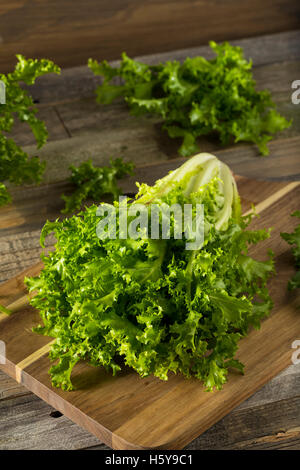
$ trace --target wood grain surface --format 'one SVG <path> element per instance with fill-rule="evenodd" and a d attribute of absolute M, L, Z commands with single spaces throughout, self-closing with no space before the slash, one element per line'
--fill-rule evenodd
<path fill-rule="evenodd" d="M 40 116 L 46 121 L 50 134 L 49 143 L 41 151 L 42 158 L 48 163 L 44 184 L 38 187 L 13 188 L 14 204 L 0 209 L 0 281 L 5 281 L 39 261 L 39 239 L 40 229 L 47 218 L 54 219 L 59 216 L 63 205 L 59 195 L 72 189 L 66 181 L 68 165 L 90 157 L 97 164 L 107 162 L 109 157 L 124 155 L 127 160 L 132 159 L 138 165 L 135 178 L 122 181 L 123 191 L 132 191 L 134 179 L 151 183 L 158 177 L 181 162 L 177 155 L 177 143 L 161 132 L 158 121 L 152 118 L 140 121 L 129 116 L 125 105 L 120 102 L 108 107 L 101 107 L 94 102 L 94 89 L 100 78 L 95 78 L 85 66 L 62 70 L 61 77 L 49 76 L 42 77 L 30 91 L 38 103 Z M 300 180 L 300 120 L 299 107 L 291 103 L 291 82 L 300 77 L 300 31 L 292 31 L 283 33 L 239 40 L 233 42 L 243 47 L 246 56 L 253 59 L 255 77 L 259 88 L 269 88 L 282 113 L 293 120 L 292 127 L 279 135 L 270 143 L 270 156 L 262 159 L 254 146 L 244 144 L 223 149 L 213 138 L 200 141 L 202 150 L 206 149 L 215 153 L 237 173 L 261 180 L 267 179 L 273 183 L 271 192 L 276 192 L 278 181 L 284 186 L 284 181 Z M 299 407 L 300 373 L 299 366 L 293 365 L 276 377 L 187 446 L 188 449 L 300 449 L 300 416 Z M 85 448 L 106 449 L 105 445 L 87 431 L 75 424 L 64 415 L 58 416 L 54 409 L 0 371 L 0 449 L 77 449 Z M 182 60 L 187 56 L 203 55 L 209 57 L 210 52 L 206 45 L 164 53 L 157 53 L 140 58 L 147 63 L 176 59 Z M 13 136 L 32 153 L 37 153 L 30 133 L 25 126 L 17 126 Z M 267 187 L 253 183 L 244 195 L 248 208 L 250 200 L 257 203 L 261 192 L 264 198 L 270 197 Z M 16 299 L 22 283 L 18 283 L 14 286 Z M 50 238 L 46 241 L 50 248 L 54 240 Z M 100 57 L 96 51 L 88 55 Z M 15 8 L 16 2 L 12 2 L 9 8 Z M 189 46 L 182 43 L 181 48 Z M 143 168 L 151 163 L 151 167 Z"/>
<path fill-rule="evenodd" d="M 262 328 L 258 331 L 252 330 L 249 335 L 241 341 L 237 356 L 245 365 L 245 377 L 231 372 L 228 382 L 222 391 L 208 394 L 197 380 L 189 380 L 170 374 L 168 382 L 164 382 L 152 377 L 142 379 L 134 372 L 127 368 L 114 378 L 101 368 L 93 368 L 81 362 L 74 370 L 73 381 L 78 390 L 66 393 L 51 387 L 48 373 L 49 365 L 48 357 L 50 338 L 36 335 L 30 329 L 39 323 L 38 313 L 30 306 L 8 317 L 2 316 L 0 320 L 1 339 L 6 343 L 6 363 L 0 367 L 7 373 L 66 416 L 92 433 L 107 445 L 116 449 L 137 449 L 154 448 L 177 449 L 182 448 L 211 426 L 291 363 L 291 343 L 300 336 L 299 312 L 297 308 L 300 298 L 286 291 L 287 282 L 293 271 L 290 250 L 280 236 L 282 226 L 291 231 L 296 222 L 289 214 L 297 208 L 300 198 L 300 183 L 261 183 L 238 176 L 237 181 L 245 213 L 253 201 L 252 197 L 254 186 L 259 217 L 252 222 L 253 228 L 273 227 L 272 237 L 251 250 L 252 254 L 258 258 L 265 256 L 266 250 L 271 249 L 275 252 L 277 275 L 270 283 L 270 291 L 275 304 L 271 316 L 263 322 Z M 0 286 L 0 303 L 8 306 L 24 293 L 22 282 L 24 273 Z M 40 264 L 27 270 L 26 274 L 31 275 L 40 269 Z"/>
<path fill-rule="evenodd" d="M 297 0 L 245 0 L 241 2 L 234 0 L 223 1 L 219 0 L 187 0 L 183 2 L 179 0 L 113 0 L 87 0 L 83 2 L 79 0 L 2 0 L 0 7 L 0 44 L 1 50 L 0 67 L 3 72 L 10 71 L 15 61 L 15 53 L 21 53 L 31 57 L 46 57 L 55 60 L 60 66 L 67 67 L 85 64 L 89 56 L 110 59 L 118 58 L 124 49 L 131 55 L 146 54 L 166 51 L 203 44 L 213 39 L 218 41 L 285 31 L 298 28 L 300 23 L 300 8 Z"/>

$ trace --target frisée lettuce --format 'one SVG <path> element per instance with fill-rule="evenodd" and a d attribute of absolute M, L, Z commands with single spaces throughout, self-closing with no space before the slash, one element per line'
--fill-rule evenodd
<path fill-rule="evenodd" d="M 66 390 L 73 390 L 71 374 L 75 365 L 83 359 L 93 366 L 102 366 L 116 374 L 126 364 L 142 377 L 152 375 L 167 381 L 169 373 L 180 373 L 187 377 L 195 377 L 202 381 L 207 390 L 220 389 L 227 379 L 228 370 L 233 367 L 243 373 L 243 366 L 236 357 L 239 340 L 246 335 L 250 326 L 259 328 L 261 319 L 271 311 L 272 303 L 266 285 L 268 278 L 274 269 L 272 255 L 267 256 L 264 262 L 253 259 L 248 253 L 249 246 L 269 237 L 269 230 L 252 231 L 247 228 L 252 216 L 243 217 L 237 188 L 231 170 L 213 155 L 199 154 L 188 160 L 180 167 L 152 185 L 140 184 L 136 199 L 128 201 L 127 212 L 139 202 L 150 208 L 153 203 L 160 207 L 164 204 L 190 204 L 193 209 L 199 204 L 203 204 L 204 218 L 204 241 L 198 250 L 186 250 L 186 235 L 175 239 L 174 218 L 170 217 L 170 239 L 145 237 L 143 233 L 137 238 L 120 238 L 118 222 L 115 238 L 98 239 L 96 229 L 99 219 L 96 204 L 73 217 L 46 223 L 41 234 L 42 247 L 47 235 L 53 231 L 57 240 L 54 251 L 42 255 L 44 267 L 39 276 L 25 279 L 29 290 L 35 293 L 30 303 L 40 311 L 42 323 L 35 331 L 55 338 L 50 353 L 50 359 L 57 362 L 49 369 L 53 385 Z M 119 215 L 122 202 L 115 201 L 113 206 Z"/>

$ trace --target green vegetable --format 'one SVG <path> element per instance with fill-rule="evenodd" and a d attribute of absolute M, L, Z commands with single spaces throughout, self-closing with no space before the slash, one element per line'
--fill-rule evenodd
<path fill-rule="evenodd" d="M 300 223 L 292 233 L 281 233 L 281 237 L 291 245 L 292 245 L 292 252 L 294 256 L 295 262 L 296 273 L 289 282 L 288 285 L 289 290 L 294 290 L 292 289 L 300 288 Z M 300 218 L 300 211 L 296 211 L 291 215 Z"/>
<path fill-rule="evenodd" d="M 188 58 L 181 64 L 177 61 L 168 61 L 163 64 L 151 66 L 135 61 L 123 53 L 120 67 L 112 68 L 106 61 L 100 63 L 90 58 L 88 65 L 94 73 L 104 77 L 103 83 L 97 90 L 97 98 L 100 103 L 109 104 L 116 98 L 123 96 L 128 104 L 132 114 L 153 113 L 163 117 L 163 127 L 171 138 L 179 137 L 183 141 L 178 153 L 187 157 L 198 151 L 197 137 L 214 133 L 218 135 L 222 144 L 228 144 L 232 139 L 236 142 L 243 141 L 256 143 L 261 154 L 265 155 L 269 153 L 267 143 L 275 133 L 286 128 L 291 124 L 275 110 L 275 105 L 268 91 L 256 91 L 251 71 L 252 63 L 244 59 L 242 49 L 226 43 L 219 45 L 211 41 L 210 46 L 217 55 L 213 60 L 207 60 L 202 57 Z M 116 85 L 110 82 L 114 77 L 121 77 L 122 83 Z"/>
<path fill-rule="evenodd" d="M 110 195 L 115 199 L 121 194 L 116 181 L 128 174 L 132 175 L 134 166 L 131 162 L 127 163 L 123 162 L 122 158 L 117 158 L 114 160 L 110 160 L 111 166 L 98 167 L 94 167 L 91 160 L 81 163 L 79 167 L 70 166 L 71 174 L 70 180 L 73 185 L 77 187 L 71 196 L 62 196 L 66 203 L 65 208 L 61 211 L 64 213 L 70 213 L 80 208 L 86 199 L 92 199 L 98 201 L 105 195 Z"/>
<path fill-rule="evenodd" d="M 229 168 L 212 155 L 200 154 L 190 159 L 183 165 L 160 180 L 152 187 L 141 184 L 136 199 L 127 204 L 129 212 L 138 203 L 143 203 L 148 209 L 148 218 L 153 203 L 161 208 L 163 204 L 190 204 L 195 212 L 198 204 L 204 204 L 204 242 L 200 249 L 186 250 L 186 244 L 189 238 L 184 232 L 182 239 L 175 238 L 175 219 L 171 217 L 170 239 L 155 239 L 143 237 L 120 239 L 118 223 L 116 239 L 98 239 L 96 229 L 99 219 L 96 206 L 91 206 L 78 215 L 61 221 L 47 222 L 42 231 L 41 245 L 49 233 L 54 232 L 57 242 L 54 251 L 42 257 L 45 266 L 40 276 L 25 280 L 29 290 L 37 293 L 30 303 L 39 310 L 43 323 L 35 331 L 56 338 L 50 353 L 51 359 L 59 362 L 50 369 L 53 385 L 66 390 L 72 390 L 71 373 L 76 363 L 83 359 L 95 366 L 103 366 L 114 374 L 122 368 L 122 361 L 143 377 L 152 374 L 166 381 L 170 372 L 181 373 L 188 377 L 193 376 L 204 382 L 207 390 L 220 389 L 226 380 L 228 369 L 232 367 L 242 372 L 244 367 L 235 356 L 240 338 L 247 334 L 250 325 L 259 328 L 261 319 L 271 311 L 272 303 L 265 284 L 274 268 L 271 256 L 264 262 L 254 260 L 248 253 L 248 246 L 268 238 L 269 232 L 265 230 L 251 231 L 246 229 L 252 217 L 242 217 L 237 188 Z M 117 211 L 125 210 L 123 201 L 113 203 Z M 128 212 L 128 220 L 134 219 Z"/>
<path fill-rule="evenodd" d="M 37 148 L 41 147 L 45 144 L 48 135 L 45 124 L 36 117 L 37 109 L 34 105 L 32 98 L 27 91 L 20 86 L 20 82 L 30 85 L 34 84 L 36 78 L 47 73 L 60 73 L 59 67 L 49 60 L 27 59 L 21 55 L 17 55 L 18 62 L 14 71 L 5 75 L 0 73 L 0 80 L 4 83 L 6 92 L 6 104 L 0 104 L 0 206 L 6 204 L 11 201 L 11 197 L 4 183 L 6 181 L 19 185 L 25 183 L 40 182 L 44 170 L 45 164 L 40 162 L 37 156 L 31 158 L 10 138 L 6 134 L 11 132 L 16 117 L 22 122 L 26 122 L 30 127 L 36 140 Z"/>
<path fill-rule="evenodd" d="M 12 312 L 4 306 L 0 304 L 0 312 L 4 313 L 8 315 L 10 315 Z"/>

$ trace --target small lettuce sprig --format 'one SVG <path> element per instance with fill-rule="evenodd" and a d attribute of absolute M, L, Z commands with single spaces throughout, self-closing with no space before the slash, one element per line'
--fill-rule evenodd
<path fill-rule="evenodd" d="M 71 174 L 70 181 L 76 189 L 74 191 L 70 196 L 62 195 L 62 198 L 65 202 L 65 207 L 62 211 L 62 213 L 69 213 L 74 211 L 80 209 L 84 202 L 90 199 L 100 202 L 103 196 L 110 196 L 115 200 L 121 193 L 121 192 L 116 181 L 127 175 L 132 175 L 134 166 L 132 162 L 125 163 L 122 158 L 110 159 L 110 166 L 94 167 L 91 160 L 81 163 L 78 168 L 73 165 L 70 166 Z"/>
<path fill-rule="evenodd" d="M 199 151 L 197 137 L 209 134 L 216 134 L 223 145 L 241 141 L 255 143 L 262 155 L 267 155 L 269 151 L 267 144 L 276 133 L 288 127 L 291 123 L 278 113 L 269 91 L 256 91 L 251 69 L 253 63 L 244 59 L 242 49 L 225 43 L 219 45 L 211 41 L 210 46 L 216 54 L 215 58 L 207 60 L 202 57 L 186 58 L 184 62 L 172 61 L 150 66 L 132 59 L 123 52 L 120 67 L 112 67 L 105 61 L 99 63 L 95 60 L 90 59 L 88 65 L 95 74 L 103 76 L 103 84 L 96 89 L 98 102 L 108 104 L 118 97 L 124 97 L 132 114 L 152 113 L 162 117 L 163 127 L 171 138 L 179 138 L 183 141 L 178 152 L 184 156 L 189 156 Z M 116 77 L 121 78 L 121 83 L 115 84 L 111 82 Z"/>
<path fill-rule="evenodd" d="M 37 109 L 30 94 L 20 84 L 32 85 L 38 77 L 48 73 L 60 73 L 60 68 L 51 61 L 46 59 L 27 59 L 21 55 L 17 55 L 18 62 L 13 72 L 6 74 L 0 74 L 0 80 L 4 83 L 5 87 L 6 100 L 5 104 L 0 104 L 0 206 L 8 203 L 12 200 L 5 184 L 6 181 L 19 185 L 26 183 L 37 183 L 41 181 L 42 175 L 45 167 L 45 163 L 41 163 L 37 156 L 30 157 L 15 141 L 7 136 L 11 131 L 16 118 L 22 122 L 26 122 L 30 127 L 34 135 L 37 144 L 37 148 L 41 148 L 47 140 L 48 134 L 45 123 L 37 118 Z"/>

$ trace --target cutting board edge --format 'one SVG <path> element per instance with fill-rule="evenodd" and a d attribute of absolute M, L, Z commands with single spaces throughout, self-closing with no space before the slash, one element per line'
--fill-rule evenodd
<path fill-rule="evenodd" d="M 55 389 L 51 389 L 26 372 L 22 370 L 22 380 L 18 382 L 15 364 L 8 360 L 5 365 L 1 364 L 0 369 L 48 404 L 60 412 L 69 419 L 92 434 L 105 444 L 115 450 L 180 450 L 209 429 L 213 425 L 210 423 L 203 423 L 198 427 L 194 427 L 187 437 L 186 431 L 176 438 L 166 442 L 162 442 L 154 446 L 144 446 L 136 442 L 130 442 L 124 438 L 115 431 L 110 430 L 92 418 L 60 396 L 58 401 Z M 238 406 L 260 389 L 273 378 L 291 365 L 290 356 L 289 351 L 284 362 L 280 362 L 276 368 L 270 369 L 270 373 L 266 374 L 264 383 L 257 384 L 252 390 L 248 389 L 235 400 L 230 407 L 224 408 L 224 413 L 218 415 L 218 419 L 215 423 L 219 421 Z M 77 419 L 79 413 L 81 419 Z"/>

